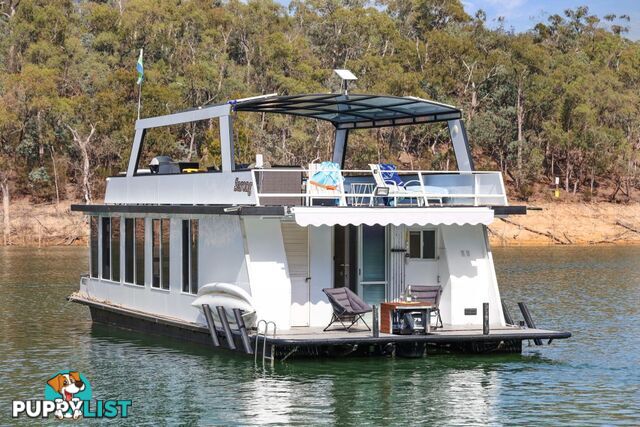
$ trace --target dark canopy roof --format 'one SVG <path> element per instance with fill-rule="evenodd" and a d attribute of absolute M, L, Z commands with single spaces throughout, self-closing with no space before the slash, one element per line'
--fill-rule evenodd
<path fill-rule="evenodd" d="M 445 121 L 462 118 L 460 110 L 452 106 L 418 98 L 410 97 L 382 96 L 361 94 L 305 94 L 307 95 L 277 96 L 236 101 L 229 101 L 233 106 L 234 111 L 289 114 L 329 121 L 339 129 L 367 128 L 387 126 L 393 126 Z"/>

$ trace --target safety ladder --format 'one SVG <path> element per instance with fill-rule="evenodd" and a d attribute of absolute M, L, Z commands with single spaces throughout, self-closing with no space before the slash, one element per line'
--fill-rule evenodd
<path fill-rule="evenodd" d="M 271 337 L 275 339 L 276 333 L 276 324 L 272 321 L 260 320 L 257 324 L 256 333 L 254 353 L 254 361 L 257 366 L 257 364 L 259 343 L 262 336 L 262 367 L 265 363 L 265 360 L 269 360 L 272 367 L 274 366 L 275 360 L 274 346 L 272 343 L 270 350 L 270 356 L 267 356 L 266 352 L 268 333 L 269 335 L 269 326 L 272 325 L 273 327 L 273 331 Z M 260 328 L 263 323 L 264 325 L 264 329 L 261 333 Z"/>

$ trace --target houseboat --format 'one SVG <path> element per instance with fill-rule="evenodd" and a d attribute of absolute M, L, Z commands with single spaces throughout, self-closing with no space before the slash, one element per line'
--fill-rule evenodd
<path fill-rule="evenodd" d="M 457 107 L 419 98 L 346 93 L 339 93 L 280 96 L 276 94 L 240 99 L 168 115 L 138 119 L 127 171 L 107 179 L 104 204 L 74 205 L 71 209 L 87 214 L 90 227 L 90 268 L 69 300 L 89 306 L 93 322 L 166 335 L 276 360 L 305 356 L 383 355 L 420 355 L 436 350 L 521 352 L 522 342 L 568 338 L 571 333 L 537 329 L 524 302 L 519 304 L 524 321 L 514 321 L 500 294 L 486 228 L 497 217 L 526 214 L 526 206 L 509 206 L 501 172 L 475 171 L 461 112 Z M 304 165 L 272 167 L 258 154 L 254 165 L 237 165 L 234 153 L 234 118 L 240 114 L 282 114 L 332 123 L 333 156 Z M 360 170 L 344 170 L 350 135 L 358 130 L 383 127 L 439 125 L 448 128 L 458 170 L 454 171 L 403 170 L 374 162 Z M 149 165 L 142 161 L 146 133 L 159 128 L 192 123 L 207 120 L 219 133 L 221 165 L 211 169 L 194 162 L 179 162 L 158 151 Z M 424 300 L 417 294 L 428 291 Z"/>

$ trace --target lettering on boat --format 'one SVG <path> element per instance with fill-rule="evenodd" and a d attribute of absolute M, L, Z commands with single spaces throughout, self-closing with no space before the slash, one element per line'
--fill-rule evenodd
<path fill-rule="evenodd" d="M 233 191 L 236 192 L 246 192 L 248 196 L 251 196 L 252 188 L 252 182 L 250 181 L 242 181 L 238 178 L 236 178 L 235 181 Z"/>

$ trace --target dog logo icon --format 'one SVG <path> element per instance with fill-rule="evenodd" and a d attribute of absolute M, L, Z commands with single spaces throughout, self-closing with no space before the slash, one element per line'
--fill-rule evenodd
<path fill-rule="evenodd" d="M 132 399 L 93 399 L 91 385 L 83 374 L 74 370 L 64 370 L 58 372 L 47 380 L 44 389 L 44 399 L 13 400 L 11 414 L 14 419 L 23 417 L 31 419 L 44 419 L 54 416 L 59 419 L 75 420 L 82 419 L 113 419 L 118 417 L 127 418 L 132 406 Z"/>
<path fill-rule="evenodd" d="M 48 380 L 45 389 L 45 398 L 59 403 L 65 402 L 69 405 L 58 405 L 58 408 L 61 406 L 70 408 L 66 411 L 58 409 L 54 412 L 55 417 L 59 419 L 68 418 L 78 419 L 82 417 L 83 413 L 81 409 L 81 401 L 90 400 L 91 396 L 90 384 L 84 375 L 76 371 L 61 371 Z"/>

